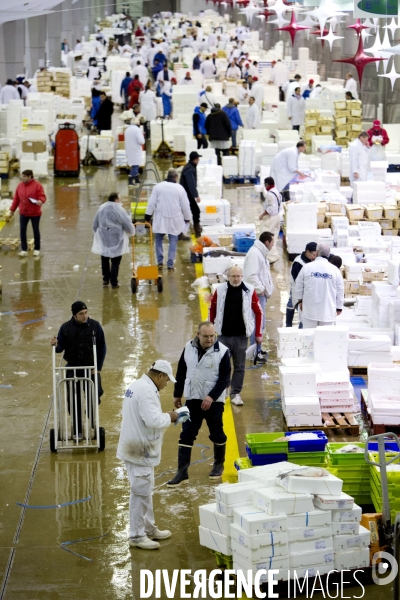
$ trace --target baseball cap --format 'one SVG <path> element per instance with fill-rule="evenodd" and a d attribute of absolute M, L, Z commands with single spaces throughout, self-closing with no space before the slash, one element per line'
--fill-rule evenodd
<path fill-rule="evenodd" d="M 189 160 L 194 160 L 198 158 L 202 157 L 202 155 L 199 155 L 197 151 L 192 151 L 189 156 Z"/>
<path fill-rule="evenodd" d="M 312 80 L 311 78 L 309 81 L 309 84 L 313 84 L 314 82 L 313 78 Z"/>
<path fill-rule="evenodd" d="M 373 123 L 374 126 L 380 126 L 381 122 L 380 124 L 380 120 L 374 120 Z"/>
<path fill-rule="evenodd" d="M 164 360 L 156 360 L 150 368 L 159 371 L 168 375 L 170 381 L 176 383 L 176 379 L 173 376 L 172 366 L 171 365 L 168 361 Z"/>

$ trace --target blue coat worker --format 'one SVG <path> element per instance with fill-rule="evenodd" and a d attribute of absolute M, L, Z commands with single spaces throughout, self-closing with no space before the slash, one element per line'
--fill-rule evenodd
<path fill-rule="evenodd" d="M 120 94 L 124 99 L 125 109 L 129 108 L 128 107 L 129 99 L 128 89 L 129 85 L 133 80 L 131 76 L 130 72 L 126 72 L 126 77 L 122 80 L 120 88 Z"/>
<path fill-rule="evenodd" d="M 204 148 L 206 149 L 208 146 L 206 135 L 205 123 L 206 117 L 205 113 L 208 107 L 207 103 L 201 103 L 200 106 L 195 107 L 192 119 L 193 123 L 193 134 L 196 138 L 197 142 L 197 149 Z"/>
<path fill-rule="evenodd" d="M 226 113 L 229 118 L 231 124 L 232 132 L 232 146 L 237 148 L 237 132 L 239 127 L 244 127 L 241 117 L 233 98 L 230 98 L 228 104 L 223 107 L 223 111 Z"/>

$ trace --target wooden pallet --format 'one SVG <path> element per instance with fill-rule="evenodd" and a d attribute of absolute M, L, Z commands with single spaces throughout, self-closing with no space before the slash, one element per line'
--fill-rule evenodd
<path fill-rule="evenodd" d="M 326 434 L 330 432 L 334 434 L 341 430 L 348 430 L 352 437 L 359 436 L 359 426 L 352 413 L 322 413 L 322 425 L 314 426 L 302 426 L 290 427 L 286 425 L 286 420 L 284 419 L 287 431 L 298 431 L 311 430 L 309 431 L 317 430 L 322 431 Z"/>

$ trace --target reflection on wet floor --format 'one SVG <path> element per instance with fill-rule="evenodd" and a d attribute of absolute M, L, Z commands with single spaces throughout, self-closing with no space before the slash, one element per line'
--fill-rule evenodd
<path fill-rule="evenodd" d="M 164 485 L 176 468 L 179 428 L 171 426 L 166 432 L 161 463 L 156 470 L 155 511 L 158 527 L 171 529 L 173 537 L 162 542 L 160 551 L 154 553 L 128 548 L 129 490 L 125 469 L 115 455 L 119 433 L 121 406 L 125 389 L 133 379 L 146 372 L 154 360 L 163 357 L 176 365 L 184 345 L 194 334 L 201 318 L 198 298 L 189 299 L 196 273 L 189 257 L 189 242 L 178 244 L 177 270 L 173 273 L 164 272 L 164 292 L 158 293 L 155 287 L 142 282 L 136 295 L 130 294 L 131 257 L 126 255 L 122 258 L 119 289 L 103 288 L 99 258 L 91 253 L 93 217 L 100 203 L 113 191 L 119 191 L 128 210 L 133 197 L 125 176 L 120 176 L 112 169 L 84 169 L 79 179 L 48 180 L 44 185 L 48 199 L 41 222 L 42 252 L 40 259 L 19 259 L 16 251 L 1 251 L 3 294 L 0 309 L 1 368 L 0 375 L 0 419 L 2 426 L 0 441 L 0 573 L 4 580 L 0 598 L 7 600 L 86 600 L 139 598 L 139 569 L 215 569 L 215 558 L 198 543 L 198 505 L 213 501 L 214 485 L 207 479 L 213 451 L 205 428 L 201 430 L 193 454 L 194 465 L 189 469 L 190 483 L 184 490 L 170 490 Z M 51 350 L 49 340 L 70 316 L 70 305 L 78 298 L 87 302 L 91 316 L 101 322 L 105 332 L 108 350 L 102 374 L 104 394 L 100 408 L 100 424 L 106 428 L 106 449 L 104 454 L 80 451 L 50 454 L 48 437 L 53 417 L 49 412 L 52 390 Z M 287 259 L 283 258 L 272 266 L 275 291 L 268 304 L 267 323 L 269 361 L 266 367 L 254 369 L 248 363 L 243 394 L 244 408 L 232 407 L 240 455 L 245 456 L 245 433 L 283 429 L 276 352 L 276 327 L 282 325 L 286 306 L 289 275 Z M 225 189 L 225 197 L 231 201 L 233 219 L 257 221 L 261 200 L 251 187 Z M 56 509 L 20 509 L 15 502 L 37 505 L 62 504 L 92 495 L 91 501 Z M 149 264 L 149 238 L 137 236 L 135 248 L 138 264 Z M 17 216 L 3 228 L 4 237 L 19 237 Z M 164 411 L 172 408 L 173 390 L 171 384 L 161 394 Z M 62 550 L 61 543 L 100 536 L 108 536 L 67 546 L 88 560 Z M 15 190 L 18 179 L 3 180 L 3 189 Z M 367 590 L 365 597 L 383 598 L 375 590 Z M 162 163 L 162 176 L 170 163 Z M 280 240 L 277 246 L 282 256 L 282 244 Z"/>

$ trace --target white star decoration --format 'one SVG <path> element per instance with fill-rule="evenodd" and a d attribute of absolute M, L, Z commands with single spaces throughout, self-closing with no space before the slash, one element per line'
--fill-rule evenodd
<path fill-rule="evenodd" d="M 400 55 L 400 44 L 398 45 L 386 48 L 382 48 L 383 52 L 390 52 L 390 54 L 395 55 Z M 366 51 L 367 53 L 367 50 Z"/>
<path fill-rule="evenodd" d="M 388 29 L 386 29 L 385 32 L 384 38 L 381 45 L 381 55 L 382 57 L 390 59 L 392 55 L 392 53 L 390 49 L 389 51 L 390 46 L 390 42 L 389 38 Z M 384 73 L 386 73 L 388 67 L 389 61 L 388 59 L 387 61 L 383 61 L 382 60 Z M 385 52 L 382 48 L 386 48 Z"/>
<path fill-rule="evenodd" d="M 321 37 L 318 37 L 316 38 L 325 41 L 327 41 L 329 44 L 331 52 L 332 50 L 332 46 L 334 41 L 338 39 L 343 39 L 343 36 L 335 36 L 332 30 L 332 25 L 330 25 L 329 34 L 325 36 Z"/>
<path fill-rule="evenodd" d="M 400 74 L 397 73 L 394 65 L 394 61 L 393 60 L 391 72 L 384 74 L 377 75 L 380 77 L 385 77 L 391 80 L 391 87 L 392 91 L 393 91 L 396 80 L 400 78 Z M 387 61 L 382 61 L 385 62 Z"/>
<path fill-rule="evenodd" d="M 321 36 L 322 36 L 323 30 L 326 22 L 328 18 L 346 15 L 346 13 L 340 12 L 335 9 L 335 6 L 331 0 L 322 0 L 322 1 L 319 7 L 309 12 L 309 14 L 317 19 L 319 23 L 320 27 Z"/>
<path fill-rule="evenodd" d="M 384 27 L 384 29 L 389 30 L 391 31 L 393 39 L 396 31 L 399 27 L 396 22 L 395 18 L 392 18 L 392 19 L 389 25 L 387 23 Z"/>
<path fill-rule="evenodd" d="M 269 9 L 275 12 L 277 16 L 277 20 L 273 21 L 268 21 L 271 23 L 277 23 L 279 27 L 283 27 L 285 23 L 289 22 L 283 18 L 283 14 L 288 10 L 291 8 L 284 4 L 282 0 L 277 0 L 273 6 L 268 6 L 268 10 Z"/>
<path fill-rule="evenodd" d="M 365 48 L 365 53 L 370 54 L 371 54 L 376 58 L 378 58 L 383 57 L 382 50 L 382 46 L 379 28 L 377 28 L 376 33 L 374 44 L 369 48 Z M 385 61 L 378 61 L 376 64 L 377 73 L 379 69 L 379 63 L 382 62 L 387 62 Z"/>
<path fill-rule="evenodd" d="M 240 14 L 244 14 L 246 15 L 248 24 L 250 25 L 252 21 L 254 15 L 255 15 L 260 12 L 261 12 L 261 8 L 260 8 L 255 4 L 251 1 L 250 2 L 247 7 L 240 11 Z"/>

